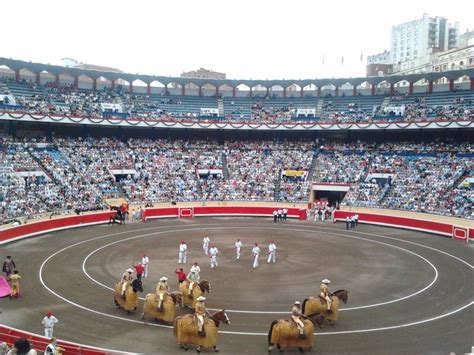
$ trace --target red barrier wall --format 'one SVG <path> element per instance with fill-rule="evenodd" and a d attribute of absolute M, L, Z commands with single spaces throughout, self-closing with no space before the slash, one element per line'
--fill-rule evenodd
<path fill-rule="evenodd" d="M 144 213 L 144 219 L 167 218 L 179 217 L 179 209 L 193 209 L 193 217 L 216 216 L 253 216 L 272 217 L 275 207 L 236 206 L 200 206 L 198 207 L 184 207 L 162 208 L 147 208 Z M 306 219 L 306 210 L 297 208 L 288 208 L 288 218 Z"/>
<path fill-rule="evenodd" d="M 88 214 L 58 218 L 25 224 L 0 231 L 0 244 L 22 238 L 26 237 L 50 232 L 58 230 L 79 227 L 96 224 L 105 223 L 109 221 L 109 219 L 115 212 L 106 211 L 92 214 Z"/>
<path fill-rule="evenodd" d="M 345 221 L 346 217 L 351 217 L 356 213 L 359 215 L 359 222 L 363 223 L 394 227 L 402 228 L 438 234 L 452 237 L 454 224 L 444 223 L 411 218 L 391 216 L 379 214 L 375 214 L 361 213 L 345 211 L 335 211 L 335 220 Z M 474 228 L 469 228 L 469 239 L 474 239 Z"/>
<path fill-rule="evenodd" d="M 0 341 L 4 341 L 10 346 L 19 338 L 24 338 L 28 340 L 32 346 L 32 348 L 36 350 L 38 354 L 42 354 L 49 343 L 50 340 L 42 336 L 20 330 L 2 325 L 0 325 Z M 58 340 L 58 345 L 64 349 L 66 354 L 100 355 L 116 353 L 120 353 L 119 351 L 97 348 L 90 346 L 86 346 L 76 343 Z"/>

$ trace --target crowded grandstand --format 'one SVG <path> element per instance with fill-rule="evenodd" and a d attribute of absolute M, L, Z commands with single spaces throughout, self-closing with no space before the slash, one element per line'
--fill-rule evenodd
<path fill-rule="evenodd" d="M 0 109 L 2 113 L 4 128 L 0 142 L 2 220 L 8 222 L 22 216 L 33 218 L 36 214 L 89 211 L 107 208 L 106 199 L 123 198 L 132 204 L 151 205 L 164 202 L 217 201 L 265 201 L 295 203 L 313 202 L 319 198 L 312 195 L 313 184 L 344 184 L 350 187 L 345 194 L 330 198 L 330 204 L 398 209 L 468 218 L 473 218 L 472 204 L 474 196 L 472 186 L 474 146 L 468 136 L 454 137 L 440 134 L 432 136 L 427 141 L 405 140 L 399 136 L 387 142 L 371 137 L 341 140 L 314 134 L 298 137 L 282 134 L 272 137 L 256 136 L 252 139 L 236 139 L 213 132 L 198 138 L 194 133 L 177 137 L 134 137 L 123 132 L 99 137 L 91 129 L 72 138 L 59 126 L 52 130 L 40 125 L 34 133 L 13 129 L 18 118 L 29 117 L 41 122 L 41 118 L 48 117 L 60 122 L 62 118 L 74 118 L 178 122 L 183 121 L 268 123 L 295 122 L 301 125 L 310 122 L 323 124 L 376 122 L 383 123 L 435 122 L 442 129 L 445 121 L 456 123 L 471 122 L 474 117 L 474 93 L 471 79 L 466 81 L 469 70 L 448 74 L 439 73 L 435 78 L 450 76 L 450 84 L 442 86 L 446 91 L 433 91 L 433 81 L 428 81 L 425 93 L 413 88 L 413 81 L 420 79 L 420 75 L 395 79 L 410 82 L 403 93 L 396 90 L 392 82 L 382 94 L 375 92 L 376 82 L 363 92 L 357 90 L 356 80 L 351 95 L 336 90 L 321 91 L 321 85 L 313 91 L 302 90 L 296 95 L 280 92 L 281 96 L 266 89 L 264 96 L 250 92 L 236 94 L 235 88 L 227 93 L 217 91 L 207 97 L 199 86 L 198 95 L 178 95 L 166 86 L 154 94 L 149 85 L 146 93 L 134 93 L 134 86 L 98 86 L 95 78 L 92 88 L 81 88 L 78 72 L 74 83 L 60 81 L 64 74 L 57 73 L 53 82 L 41 77 L 43 72 L 31 73 L 16 69 L 0 77 Z M 57 67 L 6 60 L 13 68 L 44 69 L 54 73 Z M 181 94 L 186 94 L 183 80 Z M 344 131 L 348 126 L 337 126 Z"/>

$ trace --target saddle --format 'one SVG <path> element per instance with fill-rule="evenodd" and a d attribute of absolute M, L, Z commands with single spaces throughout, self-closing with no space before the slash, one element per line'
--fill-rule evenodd
<path fill-rule="evenodd" d="M 324 304 L 328 303 L 327 302 L 325 298 L 320 295 L 318 295 L 319 300 Z"/>

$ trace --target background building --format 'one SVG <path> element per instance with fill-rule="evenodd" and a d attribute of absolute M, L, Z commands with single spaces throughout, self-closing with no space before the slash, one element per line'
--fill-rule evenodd
<path fill-rule="evenodd" d="M 183 72 L 179 77 L 188 78 L 211 79 L 226 79 L 226 74 L 224 73 L 216 72 L 211 70 L 203 69 L 205 68 L 200 68 L 200 69 L 192 71 L 187 72 Z"/>
<path fill-rule="evenodd" d="M 393 65 L 393 73 L 404 73 L 425 72 L 430 70 L 430 56 L 434 53 L 444 51 L 459 47 L 459 25 L 457 22 L 453 25 L 443 17 L 431 17 L 425 13 L 422 18 L 397 25 L 392 27 L 391 40 L 391 61 Z"/>
<path fill-rule="evenodd" d="M 373 55 L 367 56 L 366 77 L 374 76 L 381 76 L 388 75 L 392 73 L 392 67 L 390 55 L 390 52 L 386 51 Z"/>

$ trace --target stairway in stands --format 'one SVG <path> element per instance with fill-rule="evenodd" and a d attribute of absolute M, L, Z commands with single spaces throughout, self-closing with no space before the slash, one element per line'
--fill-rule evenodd
<path fill-rule="evenodd" d="M 318 99 L 316 107 L 316 116 L 320 117 L 323 113 L 324 99 L 325 98 L 322 98 Z"/>
<path fill-rule="evenodd" d="M 314 150 L 312 160 L 306 181 L 311 182 L 313 178 L 314 173 L 316 168 L 318 153 L 315 151 Z"/>
<path fill-rule="evenodd" d="M 281 184 L 280 186 L 281 178 L 281 170 L 279 170 L 278 174 L 274 181 L 274 201 L 281 201 Z"/>
<path fill-rule="evenodd" d="M 221 157 L 223 169 L 223 176 L 224 180 L 228 180 L 230 177 L 229 169 L 228 168 L 226 155 L 223 151 L 221 154 L 222 154 Z"/>
<path fill-rule="evenodd" d="M 389 106 L 391 102 L 391 98 L 392 97 L 388 96 L 386 97 L 385 97 L 382 103 L 381 107 L 382 109 Z"/>
<path fill-rule="evenodd" d="M 224 117 L 224 103 L 222 98 L 218 98 L 217 104 L 218 106 L 218 113 L 219 117 Z"/>

